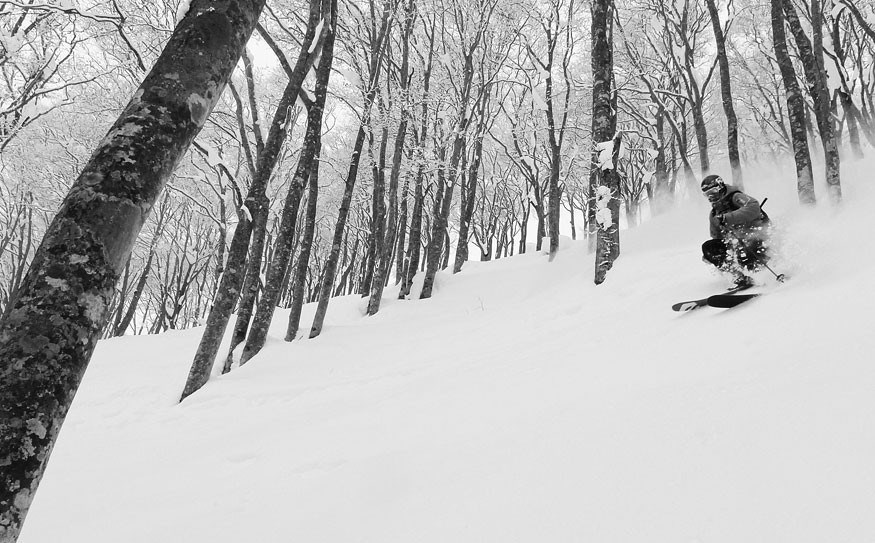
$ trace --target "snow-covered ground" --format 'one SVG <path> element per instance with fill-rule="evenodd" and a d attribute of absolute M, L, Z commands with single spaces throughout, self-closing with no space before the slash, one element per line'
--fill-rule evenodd
<path fill-rule="evenodd" d="M 875 252 L 871 240 L 875 221 L 871 166 L 846 169 L 846 203 L 839 212 L 824 204 L 808 212 L 795 206 L 793 180 L 751 175 L 747 186 L 781 226 L 781 253 L 773 265 L 794 278 L 780 287 L 766 274 L 759 277 L 765 296 L 731 310 L 706 308 L 685 314 L 671 312 L 672 303 L 720 291 L 728 283 L 700 262 L 699 246 L 707 236 L 706 202 L 695 197 L 683 208 L 623 233 L 621 257 L 602 286 L 592 285 L 592 259 L 582 242 L 566 242 L 554 263 L 537 252 L 489 263 L 470 262 L 459 275 L 440 274 L 432 300 L 397 301 L 391 288 L 377 317 L 363 317 L 365 301 L 353 296 L 333 300 L 322 337 L 283 343 L 286 313 L 279 311 L 266 349 L 247 365 L 215 379 L 181 405 L 177 403 L 201 330 L 101 341 L 60 437 L 20 539 L 21 543 L 252 542 L 804 542 L 875 541 L 875 332 Z M 308 329 L 313 306 L 306 307 L 302 327 Z"/>

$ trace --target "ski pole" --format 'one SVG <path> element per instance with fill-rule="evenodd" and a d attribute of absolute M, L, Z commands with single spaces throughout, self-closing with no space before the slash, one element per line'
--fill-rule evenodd
<path fill-rule="evenodd" d="M 768 264 L 764 263 L 762 263 L 764 267 L 770 271 L 775 277 L 777 281 L 783 283 L 786 279 L 785 274 L 781 273 L 781 274 L 776 273 Z"/>

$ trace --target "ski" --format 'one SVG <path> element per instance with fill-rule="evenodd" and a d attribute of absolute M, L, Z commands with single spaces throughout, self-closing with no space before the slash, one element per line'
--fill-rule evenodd
<path fill-rule="evenodd" d="M 704 298 L 677 303 L 672 305 L 672 309 L 677 312 L 685 312 L 710 305 L 709 301 L 713 298 L 721 296 L 730 296 L 741 291 L 751 288 L 752 284 L 747 286 L 734 287 L 721 294 L 708 296 Z"/>
<path fill-rule="evenodd" d="M 707 300 L 707 305 L 717 308 L 731 308 L 761 295 L 759 294 L 721 294 L 710 296 Z"/>

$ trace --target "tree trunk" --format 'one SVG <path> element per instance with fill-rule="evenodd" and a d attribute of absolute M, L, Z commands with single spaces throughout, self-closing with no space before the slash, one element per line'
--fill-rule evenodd
<path fill-rule="evenodd" d="M 366 102 L 366 112 L 358 131 L 342 198 L 340 206 L 331 250 L 325 265 L 324 274 L 320 287 L 319 300 L 309 337 L 312 338 L 316 337 L 321 333 L 331 294 L 338 263 L 342 240 L 351 203 L 362 149 L 366 132 L 368 102 Z"/>
<path fill-rule="evenodd" d="M 255 316 L 239 364 L 244 364 L 259 352 L 264 345 L 288 268 L 300 202 L 309 176 L 311 183 L 317 182 L 318 168 L 318 157 L 321 147 L 322 119 L 333 58 L 337 12 L 337 0 L 330 0 L 323 7 L 323 20 L 327 21 L 323 28 L 323 44 L 316 76 L 315 99 L 309 106 L 308 112 L 307 129 L 302 148 L 297 169 L 287 196 L 276 242 L 277 250 L 268 272 L 263 295 L 259 301 Z"/>
<path fill-rule="evenodd" d="M 367 315 L 375 315 L 379 310 L 384 288 L 392 263 L 392 256 L 395 246 L 395 238 L 398 221 L 398 183 L 400 176 L 400 170 L 409 119 L 407 97 L 409 77 L 409 43 L 412 32 L 415 15 L 413 0 L 409 0 L 405 10 L 405 23 L 402 44 L 402 59 L 399 76 L 400 84 L 401 117 L 394 143 L 392 166 L 388 191 L 389 206 L 383 232 L 382 249 L 377 256 L 374 278 L 370 291 L 370 297 L 367 311 Z M 385 138 L 382 150 L 385 157 Z M 384 127 L 384 134 L 388 135 L 388 129 Z"/>
<path fill-rule="evenodd" d="M 426 268 L 420 299 L 426 299 L 431 297 L 436 274 L 441 265 L 446 226 L 453 195 L 453 186 L 445 181 L 445 172 L 439 169 L 438 176 L 438 185 L 436 193 L 435 214 L 433 218 L 430 241 L 428 246 Z"/>
<path fill-rule="evenodd" d="M 727 121 L 727 133 L 729 161 L 734 185 L 741 189 L 743 188 L 743 181 L 738 144 L 738 123 L 732 100 L 729 63 L 725 48 L 725 37 L 721 25 L 715 0 L 706 0 L 707 7 L 710 14 L 717 48 L 717 56 L 720 72 L 722 102 Z"/>
<path fill-rule="evenodd" d="M 370 45 L 370 78 L 365 96 L 361 120 L 354 146 L 339 211 L 330 253 L 326 261 L 319 289 L 319 301 L 309 337 L 314 338 L 321 333 L 332 291 L 337 270 L 339 256 L 356 180 L 364 141 L 370 121 L 370 114 L 379 84 L 379 78 L 387 41 L 392 22 L 390 18 L 391 4 L 385 3 L 379 32 Z"/>
<path fill-rule="evenodd" d="M 237 312 L 237 317 L 233 331 L 227 356 L 223 368 L 223 374 L 229 372 L 233 364 L 234 351 L 246 338 L 258 293 L 261 288 L 261 273 L 268 218 L 270 213 L 270 203 L 265 195 L 258 207 L 258 211 L 253 220 L 248 258 L 246 264 L 246 271 Z"/>
<path fill-rule="evenodd" d="M 134 317 L 136 310 L 145 288 L 155 253 L 154 248 L 151 248 L 145 264 L 130 300 L 128 308 L 121 319 L 116 324 L 113 334 L 116 337 L 123 336 L 125 332 L 130 325 Z"/>
<path fill-rule="evenodd" d="M 459 236 L 453 269 L 453 273 L 460 272 L 464 263 L 468 260 L 469 231 L 474 212 L 477 184 L 483 149 L 482 135 L 479 135 L 475 141 L 472 162 L 469 168 L 468 176 L 460 197 L 460 205 Z M 481 123 L 486 121 L 481 118 Z"/>
<path fill-rule="evenodd" d="M 304 296 L 306 276 L 308 271 L 313 242 L 315 236 L 318 193 L 318 176 L 319 160 L 314 163 L 310 176 L 307 200 L 306 222 L 303 237 L 301 241 L 301 247 L 291 283 L 292 287 L 292 297 L 285 341 L 292 341 L 296 338 L 299 328 Z"/>
<path fill-rule="evenodd" d="M 794 38 L 815 106 L 815 116 L 824 152 L 827 186 L 830 199 L 833 204 L 841 202 L 840 159 L 832 107 L 823 64 L 822 23 L 819 0 L 812 0 L 811 5 L 812 31 L 814 41 L 813 45 L 804 32 L 791 0 L 783 0 L 784 13 Z"/>
<path fill-rule="evenodd" d="M 263 153 L 259 156 L 254 176 L 244 203 L 248 216 L 241 217 L 236 227 L 228 253 L 226 268 L 209 315 L 182 394 L 181 400 L 197 390 L 207 382 L 234 306 L 238 299 L 246 268 L 245 261 L 249 246 L 253 218 L 264 204 L 267 184 L 287 135 L 287 123 L 305 76 L 315 57 L 308 50 L 308 45 L 316 39 L 315 32 L 320 13 L 320 0 L 311 0 L 308 25 L 295 67 L 276 109 Z"/>
<path fill-rule="evenodd" d="M 706 175 L 710 173 L 710 162 L 708 145 L 707 126 L 704 118 L 703 103 L 696 103 L 691 107 L 691 111 L 693 118 L 694 129 L 699 152 L 701 175 Z"/>
<path fill-rule="evenodd" d="M 797 191 L 800 204 L 816 204 L 812 166 L 806 130 L 805 109 L 805 103 L 787 47 L 782 0 L 771 0 L 771 18 L 774 48 L 785 89 L 792 142 L 793 146 L 797 177 Z"/>
<path fill-rule="evenodd" d="M 596 148 L 591 175 L 595 178 L 590 185 L 595 187 L 595 219 L 598 228 L 597 233 L 595 257 L 595 284 L 601 284 L 605 280 L 607 272 L 612 266 L 620 251 L 619 238 L 619 177 L 616 171 L 616 163 L 620 145 L 620 134 L 615 135 L 617 122 L 612 89 L 613 69 L 612 21 L 614 14 L 614 0 L 592 0 L 592 63 L 593 83 L 592 130 L 594 142 L 603 143 L 613 140 L 611 163 L 600 166 L 599 154 L 600 150 Z"/>
<path fill-rule="evenodd" d="M 399 293 L 399 299 L 402 299 L 409 295 L 412 283 L 419 267 L 421 252 L 421 245 L 424 199 L 425 199 L 423 183 L 424 179 L 424 164 L 420 163 L 417 174 L 414 192 L 414 205 L 411 217 L 411 223 L 405 262 L 405 269 L 403 283 Z"/>
<path fill-rule="evenodd" d="M 658 139 L 654 143 L 656 153 L 655 162 L 655 186 L 653 190 L 653 200 L 651 208 L 653 215 L 658 215 L 667 211 L 670 206 L 672 194 L 670 184 L 665 151 L 665 110 L 663 106 L 659 106 L 656 114 L 655 123 L 655 128 Z"/>
<path fill-rule="evenodd" d="M 217 103 L 265 4 L 262 0 L 231 2 L 195 0 L 134 96 L 86 164 L 44 236 L 10 310 L 0 322 L 0 466 L 0 543 L 12 543 L 17 539 L 62 424 L 85 371 L 101 330 L 109 317 L 107 310 L 116 285 L 148 214 L 170 176 Z"/>
<path fill-rule="evenodd" d="M 397 247 L 395 255 L 395 272 L 396 276 L 395 281 L 396 285 L 400 285 L 403 283 L 405 274 L 405 248 L 408 213 L 408 205 L 407 200 L 408 198 L 410 174 L 406 175 L 401 197 L 396 242 Z"/>
<path fill-rule="evenodd" d="M 576 237 L 575 208 L 573 196 L 571 191 L 566 191 L 566 195 L 568 200 L 569 218 L 571 233 L 571 237 L 574 242 L 578 238 Z"/>

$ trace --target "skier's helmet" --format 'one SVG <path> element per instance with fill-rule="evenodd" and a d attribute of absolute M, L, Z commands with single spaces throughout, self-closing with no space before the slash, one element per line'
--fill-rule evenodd
<path fill-rule="evenodd" d="M 701 184 L 701 189 L 710 202 L 717 202 L 725 193 L 726 187 L 725 183 L 720 176 L 711 174 L 705 177 Z"/>

